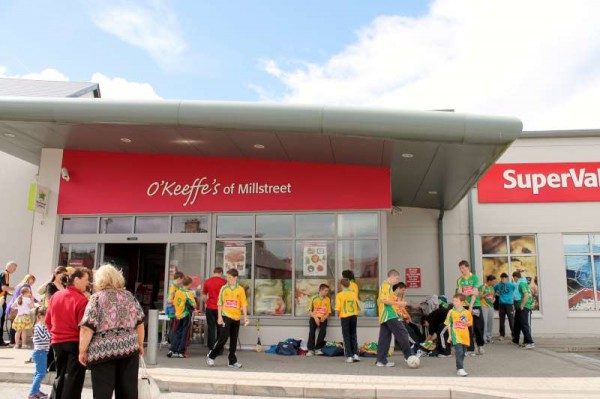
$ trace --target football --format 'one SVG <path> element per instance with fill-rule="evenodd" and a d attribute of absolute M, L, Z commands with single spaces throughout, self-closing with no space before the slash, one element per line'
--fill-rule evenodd
<path fill-rule="evenodd" d="M 409 368 L 414 369 L 419 368 L 420 364 L 420 360 L 419 357 L 415 356 L 410 356 L 406 361 Z"/>

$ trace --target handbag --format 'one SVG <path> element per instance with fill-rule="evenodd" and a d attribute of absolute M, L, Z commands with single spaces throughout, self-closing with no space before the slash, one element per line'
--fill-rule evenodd
<path fill-rule="evenodd" d="M 140 356 L 140 371 L 138 381 L 138 399 L 156 399 L 160 397 L 160 390 L 154 378 L 150 376 L 147 372 L 146 365 L 143 356 Z"/>
<path fill-rule="evenodd" d="M 11 307 L 8 317 L 9 322 L 10 321 L 14 321 L 16 319 L 18 312 L 18 307 L 12 306 L 14 307 Z"/>

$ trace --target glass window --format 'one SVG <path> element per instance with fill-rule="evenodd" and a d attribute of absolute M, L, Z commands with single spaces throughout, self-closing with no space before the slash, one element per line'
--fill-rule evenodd
<path fill-rule="evenodd" d="M 293 236 L 293 215 L 257 215 L 256 220 L 256 238 L 270 238 L 279 237 L 288 238 Z"/>
<path fill-rule="evenodd" d="M 170 245 L 169 274 L 168 279 L 169 283 L 173 280 L 173 276 L 175 272 L 179 271 L 192 278 L 192 288 L 195 292 L 198 298 L 201 293 L 200 290 L 202 279 L 201 278 L 205 271 L 206 253 L 206 244 L 202 243 L 175 243 Z M 163 296 L 168 294 L 168 287 L 162 291 Z"/>
<path fill-rule="evenodd" d="M 484 255 L 488 255 L 506 254 L 508 253 L 507 246 L 507 241 L 506 236 L 482 236 L 482 252 Z"/>
<path fill-rule="evenodd" d="M 529 236 L 510 236 L 510 254 L 535 254 L 536 250 L 535 249 L 535 236 L 527 235 Z"/>
<path fill-rule="evenodd" d="M 254 217 L 246 215 L 233 215 L 231 216 L 218 216 L 217 221 L 217 238 L 224 238 L 237 237 L 250 238 L 253 236 L 254 228 Z"/>
<path fill-rule="evenodd" d="M 565 235 L 563 238 L 563 245 L 565 253 L 590 253 L 589 235 Z"/>
<path fill-rule="evenodd" d="M 95 243 L 89 244 L 60 244 L 59 263 L 60 266 L 85 267 L 93 269 L 95 265 L 96 245 Z"/>
<path fill-rule="evenodd" d="M 363 308 L 360 313 L 366 316 L 377 317 L 377 311 L 376 303 L 378 292 L 379 240 L 345 240 L 338 243 L 339 249 L 340 259 L 339 263 L 341 268 L 339 276 L 341 279 L 341 271 L 346 270 L 351 270 L 355 276 L 356 282 L 359 288 L 359 298 L 363 303 Z"/>
<path fill-rule="evenodd" d="M 379 214 L 375 212 L 363 213 L 345 213 L 320 213 L 216 215 L 215 263 L 210 267 L 221 266 L 226 270 L 235 267 L 240 273 L 239 283 L 245 287 L 249 300 L 251 314 L 259 316 L 306 316 L 309 299 L 318 292 L 319 284 L 327 284 L 330 288 L 330 294 L 333 298 L 339 289 L 337 279 L 345 268 L 354 271 L 359 289 L 359 296 L 365 305 L 362 315 L 376 317 L 376 300 L 378 288 L 380 247 L 379 232 Z"/>
<path fill-rule="evenodd" d="M 331 214 L 302 214 L 296 216 L 296 236 L 299 238 L 326 237 L 335 237 L 335 215 Z"/>
<path fill-rule="evenodd" d="M 254 282 L 255 286 L 254 291 L 254 315 L 271 315 L 275 316 L 292 314 L 292 241 L 256 241 L 255 246 L 255 268 L 254 272 L 255 278 Z"/>
<path fill-rule="evenodd" d="M 62 234 L 93 234 L 97 233 L 98 225 L 98 218 L 92 217 L 65 217 L 62 221 Z"/>
<path fill-rule="evenodd" d="M 538 272 L 536 250 L 536 240 L 535 235 L 517 235 L 513 236 L 499 235 L 494 236 L 482 236 L 482 251 L 483 255 L 482 262 L 483 275 L 481 279 L 483 282 L 487 276 L 494 275 L 499 282 L 501 273 L 507 273 L 512 281 L 512 273 L 516 271 L 521 272 L 522 277 L 527 280 L 532 291 L 534 298 L 532 306 L 532 310 L 539 310 L 539 303 Z"/>
<path fill-rule="evenodd" d="M 208 216 L 204 215 L 192 215 L 188 216 L 172 216 L 172 226 L 171 233 L 208 233 Z"/>
<path fill-rule="evenodd" d="M 330 288 L 330 292 L 333 294 L 335 290 L 335 241 L 327 240 L 329 241 L 298 241 L 296 244 L 296 257 L 295 308 L 295 316 L 306 316 L 310 298 L 318 293 L 319 284 L 328 284 Z"/>
<path fill-rule="evenodd" d="M 131 234 L 133 230 L 133 217 L 102 217 L 100 220 L 100 232 L 108 234 Z"/>
<path fill-rule="evenodd" d="M 136 217 L 135 226 L 135 234 L 160 233 L 169 233 L 169 216 L 140 216 Z"/>
<path fill-rule="evenodd" d="M 379 233 L 378 230 L 378 218 L 377 214 L 372 214 L 366 213 L 364 214 L 359 213 L 355 214 L 342 214 L 338 215 L 338 236 L 343 238 L 366 237 L 378 237 Z"/>
<path fill-rule="evenodd" d="M 568 306 L 570 311 L 589 311 L 600 310 L 600 304 L 598 300 L 600 277 L 600 252 L 598 242 L 598 235 L 580 235 L 564 235 L 563 238 L 568 296 Z"/>
<path fill-rule="evenodd" d="M 225 273 L 232 268 L 237 269 L 239 274 L 238 283 L 245 288 L 247 298 L 249 304 L 248 308 L 249 315 L 252 308 L 252 301 L 250 288 L 252 280 L 252 241 L 217 241 L 215 245 L 216 247 L 215 266 L 221 266 Z"/>

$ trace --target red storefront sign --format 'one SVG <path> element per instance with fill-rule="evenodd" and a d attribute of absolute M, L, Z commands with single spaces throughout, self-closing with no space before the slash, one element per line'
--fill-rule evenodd
<path fill-rule="evenodd" d="M 76 151 L 64 150 L 62 167 L 69 169 L 70 181 L 61 180 L 58 207 L 58 214 L 103 214 L 220 211 L 225 212 L 248 211 L 340 210 L 387 209 L 391 208 L 390 168 L 239 159 L 206 158 L 187 156 Z"/>
<path fill-rule="evenodd" d="M 411 267 L 405 269 L 405 283 L 407 288 L 421 288 L 421 268 L 419 267 Z"/>
<path fill-rule="evenodd" d="M 518 203 L 541 202 L 571 202 L 600 201 L 600 163 L 544 163 L 540 164 L 495 164 L 478 183 L 478 197 L 480 203 Z"/>

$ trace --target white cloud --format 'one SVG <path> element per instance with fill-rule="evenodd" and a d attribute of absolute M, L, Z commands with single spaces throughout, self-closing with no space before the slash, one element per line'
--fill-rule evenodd
<path fill-rule="evenodd" d="M 596 112 L 600 90 L 600 62 L 600 2 L 589 0 L 575 2 L 540 0 L 523 1 L 435 0 L 426 15 L 419 17 L 381 16 L 358 32 L 356 41 L 321 64 L 283 62 L 270 59 L 263 62 L 263 69 L 284 84 L 286 91 L 283 95 L 259 93 L 263 99 L 289 102 L 427 109 L 453 108 L 460 112 L 513 115 L 522 118 L 526 129 L 600 128 L 600 113 Z"/>
<path fill-rule="evenodd" d="M 157 94 L 149 83 L 141 83 L 128 81 L 122 78 L 110 78 L 100 73 L 96 73 L 92 75 L 91 81 L 99 84 L 102 98 L 123 99 L 160 99 L 161 97 Z"/>
<path fill-rule="evenodd" d="M 34 80 L 60 81 L 69 81 L 68 77 L 59 71 L 55 69 L 51 68 L 47 68 L 38 73 L 29 73 L 21 75 L 7 75 L 8 68 L 0 65 L 0 77 L 9 78 L 16 78 Z"/>
<path fill-rule="evenodd" d="M 99 84 L 102 98 L 113 99 L 162 99 L 155 91 L 151 84 L 130 81 L 119 77 L 111 78 L 101 73 L 94 73 L 89 81 Z M 4 66 L 0 65 L 0 78 L 28 79 L 35 80 L 62 81 L 71 81 L 68 77 L 56 69 L 48 68 L 38 73 L 29 73 L 21 75 L 14 75 L 8 74 L 8 68 Z"/>
<path fill-rule="evenodd" d="M 171 70 L 180 68 L 182 64 L 182 56 L 187 46 L 177 17 L 164 0 L 152 0 L 139 5 L 129 1 L 98 1 L 93 3 L 92 20 L 97 27 L 127 43 L 145 50 L 163 68 Z"/>

